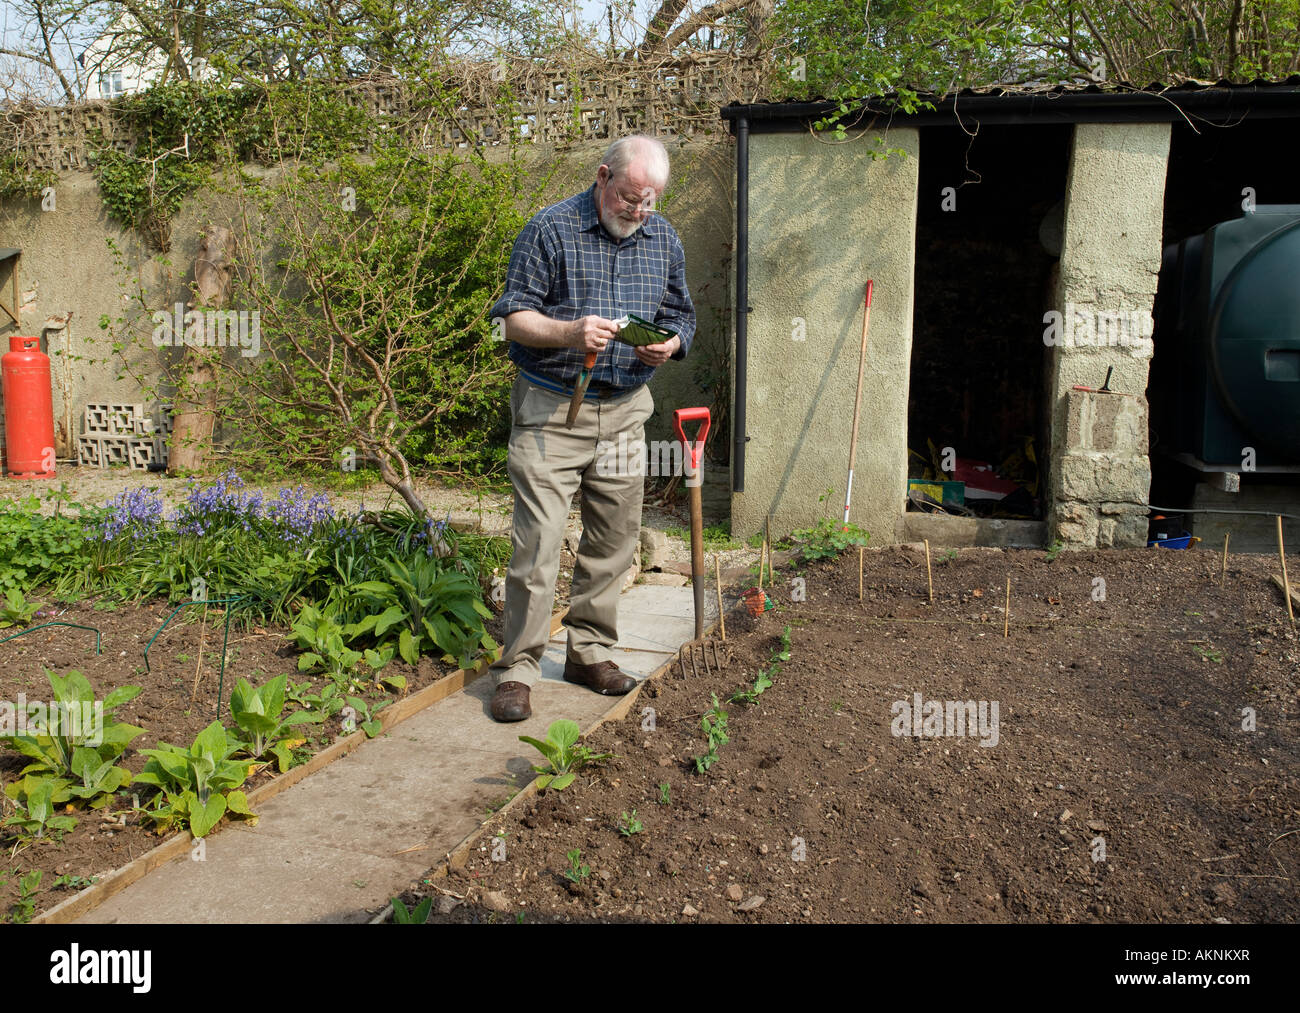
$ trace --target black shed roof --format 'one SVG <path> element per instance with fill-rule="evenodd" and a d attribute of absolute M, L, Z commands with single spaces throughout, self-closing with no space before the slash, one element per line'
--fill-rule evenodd
<path fill-rule="evenodd" d="M 906 126 L 973 124 L 1036 124 L 1093 122 L 1166 122 L 1185 121 L 1230 124 L 1258 118 L 1300 118 L 1300 74 L 1281 81 L 1240 83 L 1191 81 L 1177 86 L 1155 83 L 1142 87 L 1120 82 L 1088 85 L 1020 86 L 994 86 L 978 89 L 964 89 L 944 97 L 925 96 L 936 108 L 908 114 L 896 108 L 896 94 L 848 101 L 852 112 L 845 119 L 846 127 L 865 127 L 871 117 Z M 744 117 L 752 134 L 806 130 L 811 122 L 837 111 L 839 102 L 819 99 L 727 104 L 719 112 L 735 132 L 737 119 Z"/>

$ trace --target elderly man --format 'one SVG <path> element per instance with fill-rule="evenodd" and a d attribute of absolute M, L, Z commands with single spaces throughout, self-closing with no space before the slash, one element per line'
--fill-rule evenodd
<path fill-rule="evenodd" d="M 562 540 L 573 495 L 580 487 L 583 530 L 572 579 L 564 679 L 604 694 L 624 695 L 637 684 L 608 657 L 617 637 L 617 601 L 639 537 L 644 481 L 640 469 L 597 467 L 597 444 L 626 435 L 629 447 L 641 445 L 654 404 L 646 382 L 667 359 L 685 359 L 697 324 L 686 282 L 683 246 L 674 228 L 653 210 L 669 179 L 669 158 L 663 145 L 651 136 L 633 135 L 616 140 L 605 153 L 592 188 L 539 212 L 524 226 L 513 247 L 503 296 L 492 307 L 492 317 L 503 318 L 510 356 L 520 370 L 512 391 L 508 468 L 514 488 L 513 553 L 506 582 L 506 624 L 501 658 L 491 667 L 497 683 L 490 711 L 497 721 L 520 721 L 531 716 L 530 688 L 540 676 L 540 661 L 548 640 Z M 616 340 L 618 319 L 629 313 L 653 322 L 677 335 L 661 343 L 635 347 Z M 588 352 L 598 356 L 573 428 L 565 426 L 569 405 Z"/>

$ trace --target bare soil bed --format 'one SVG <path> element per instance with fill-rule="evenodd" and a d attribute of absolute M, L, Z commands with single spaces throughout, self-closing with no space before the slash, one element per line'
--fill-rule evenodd
<path fill-rule="evenodd" d="M 1043 551 L 967 550 L 934 562 L 935 602 L 929 603 L 923 554 L 902 548 L 866 552 L 863 601 L 859 602 L 857 553 L 777 575 L 778 607 L 755 620 L 734 609 L 727 620 L 736 660 L 718 676 L 660 677 L 645 687 L 626 719 L 599 728 L 587 745 L 618 755 L 603 768 L 583 772 L 569 789 L 521 799 L 491 820 L 466 864 L 445 878 L 427 877 L 402 896 L 408 905 L 433 892 L 436 922 L 682 921 L 745 922 L 1294 922 L 1300 913 L 1299 646 L 1270 575 L 1277 558 L 1233 555 L 1220 585 L 1218 555 L 1205 551 L 1134 550 L 1062 554 L 1052 562 Z M 692 757 L 706 751 L 700 719 L 715 692 L 724 701 L 769 662 L 789 624 L 792 654 L 753 706 L 725 702 L 730 738 L 710 771 L 696 774 Z M 960 737 L 899 717 L 918 693 L 925 700 L 997 703 L 998 722 Z M 590 873 L 576 884 L 562 876 L 576 847 Z M 618 830 L 634 809 L 644 828 L 629 836 Z M 1007 576 L 1012 584 L 1009 638 L 1003 636 Z M 796 575 L 805 580 L 806 601 L 791 600 Z"/>

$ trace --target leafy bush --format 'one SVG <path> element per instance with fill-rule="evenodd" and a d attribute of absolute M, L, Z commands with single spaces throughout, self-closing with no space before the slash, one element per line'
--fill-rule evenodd
<path fill-rule="evenodd" d="M 824 517 L 815 527 L 792 532 L 794 538 L 798 539 L 803 543 L 800 548 L 801 556 L 804 560 L 813 560 L 838 557 L 849 545 L 866 545 L 869 539 L 869 533 L 852 523 L 847 524 Z"/>
<path fill-rule="evenodd" d="M 40 501 L 34 495 L 17 502 L 0 500 L 0 593 L 16 589 L 26 594 L 63 573 L 84 571 L 89 564 L 94 543 L 87 537 L 85 513 L 74 517 L 60 512 L 53 516 L 44 516 L 39 511 Z"/>
<path fill-rule="evenodd" d="M 26 800 L 30 813 L 32 798 L 44 796 L 48 786 L 50 803 L 57 804 L 76 799 L 96 810 L 111 801 L 112 793 L 131 781 L 130 772 L 116 763 L 132 740 L 144 732 L 143 728 L 113 721 L 116 709 L 142 692 L 139 686 L 119 687 L 98 703 L 89 681 L 80 672 L 72 671 L 64 678 L 46 671 L 52 690 L 51 708 L 58 712 L 45 715 L 45 705 L 30 701 L 23 717 L 27 732 L 0 737 L 2 741 L 31 761 L 20 771 L 20 779 L 5 787 L 5 794 L 16 802 Z"/>
<path fill-rule="evenodd" d="M 247 745 L 229 734 L 219 721 L 214 721 L 198 734 L 192 745 L 186 749 L 160 743 L 158 748 L 139 751 L 150 759 L 135 780 L 137 784 L 153 785 L 160 791 L 141 812 L 145 818 L 163 830 L 188 826 L 194 837 L 204 837 L 226 813 L 255 819 L 244 792 L 237 790 L 247 779 L 249 768 L 247 762 L 232 758 Z"/>
<path fill-rule="evenodd" d="M 246 678 L 240 678 L 231 696 L 231 714 L 240 729 L 251 737 L 247 747 L 248 755 L 255 760 L 260 760 L 269 752 L 274 756 L 282 773 L 289 769 L 291 762 L 291 748 L 304 741 L 290 730 L 305 723 L 320 723 L 325 719 L 322 713 L 305 710 L 296 711 L 286 718 L 281 718 L 286 702 L 285 691 L 287 676 L 281 674 L 255 690 Z"/>
<path fill-rule="evenodd" d="M 380 560 L 387 580 L 362 582 L 353 589 L 378 609 L 349 630 L 354 637 L 372 633 L 381 646 L 392 630 L 397 629 L 397 653 L 409 663 L 415 664 L 421 655 L 434 650 L 447 661 L 466 667 L 472 664 L 479 649 L 493 650 L 497 644 L 484 628 L 483 620 L 493 614 L 482 601 L 480 587 L 465 574 L 447 569 L 438 556 L 417 556 L 406 562 L 395 556 Z"/>

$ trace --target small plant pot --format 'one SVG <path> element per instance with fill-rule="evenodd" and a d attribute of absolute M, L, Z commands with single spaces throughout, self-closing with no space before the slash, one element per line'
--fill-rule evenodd
<path fill-rule="evenodd" d="M 758 617 L 764 612 L 773 608 L 774 603 L 764 590 L 756 586 L 744 593 L 744 600 L 749 613 L 753 616 Z"/>

